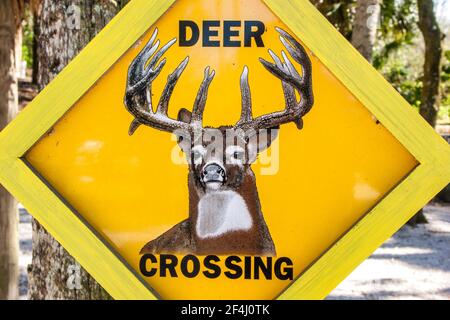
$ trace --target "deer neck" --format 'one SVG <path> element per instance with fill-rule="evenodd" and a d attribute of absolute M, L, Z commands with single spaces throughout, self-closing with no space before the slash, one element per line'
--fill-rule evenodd
<path fill-rule="evenodd" d="M 190 213 L 192 224 L 192 231 L 198 240 L 217 239 L 234 232 L 252 232 L 257 224 L 261 222 L 260 200 L 257 193 L 255 177 L 250 168 L 248 174 L 245 174 L 243 183 L 239 187 L 213 191 L 204 191 L 202 187 L 190 182 Z"/>

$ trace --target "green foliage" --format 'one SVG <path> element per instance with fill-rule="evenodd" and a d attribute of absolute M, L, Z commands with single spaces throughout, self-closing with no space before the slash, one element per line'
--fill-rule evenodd
<path fill-rule="evenodd" d="M 421 49 L 422 37 L 418 25 L 417 0 L 382 0 L 381 7 L 380 24 L 378 34 L 378 38 L 374 53 L 373 64 L 409 103 L 414 107 L 419 108 L 421 101 L 424 53 Z M 347 39 L 351 40 L 355 11 L 356 0 L 310 0 Z M 444 58 L 442 76 L 442 98 L 439 119 L 450 122 L 450 51 L 446 51 Z"/>
<path fill-rule="evenodd" d="M 444 52 L 444 58 L 442 70 L 442 82 L 445 83 L 449 82 L 450 80 L 450 50 L 448 50 Z"/>
<path fill-rule="evenodd" d="M 33 48 L 34 34 L 32 14 L 28 8 L 26 9 L 24 22 L 22 24 L 23 35 L 22 52 L 22 56 L 24 61 L 26 61 L 27 65 L 28 68 L 32 68 L 33 64 Z"/>
<path fill-rule="evenodd" d="M 356 0 L 310 0 L 317 8 L 340 32 L 345 37 L 349 40 L 351 39 L 355 12 L 355 6 Z"/>
<path fill-rule="evenodd" d="M 385 73 L 385 77 L 408 102 L 413 106 L 417 108 L 420 106 L 421 100 L 421 95 L 423 84 L 421 78 L 417 79 L 411 74 L 411 70 L 399 61 L 398 62 L 389 67 Z"/>
<path fill-rule="evenodd" d="M 389 60 L 381 71 L 385 77 L 410 104 L 416 108 L 419 108 L 421 101 L 421 96 L 423 84 L 422 79 L 423 72 L 421 68 L 422 64 L 421 60 L 415 67 L 411 66 L 411 61 L 407 60 L 415 60 L 419 58 L 413 55 L 415 54 L 417 49 L 413 47 L 408 48 L 401 48 L 400 50 L 401 54 L 397 54 L 389 59 Z M 441 78 L 442 82 L 442 94 L 441 105 L 438 116 L 438 120 L 448 123 L 450 120 L 450 50 L 445 52 L 443 60 L 442 74 Z"/>
<path fill-rule="evenodd" d="M 374 56 L 373 64 L 408 102 L 414 107 L 418 109 L 421 104 L 421 99 L 423 84 L 423 63 L 424 59 L 423 52 L 420 48 L 421 38 L 421 34 L 418 28 L 418 23 L 417 0 L 383 0 L 381 10 L 379 37 L 377 50 Z M 445 114 L 445 107 L 441 109 L 440 118 L 442 119 Z M 446 73 L 443 78 L 447 76 L 450 78 L 450 73 Z"/>
<path fill-rule="evenodd" d="M 388 62 L 392 53 L 406 45 L 411 45 L 417 34 L 417 23 L 416 0 L 384 0 L 381 5 L 380 28 L 381 49 L 374 55 L 373 64 L 375 68 L 380 69 Z"/>
<path fill-rule="evenodd" d="M 441 108 L 439 112 L 439 118 L 447 122 L 450 122 L 450 50 L 447 50 L 444 54 L 444 58 L 442 70 L 442 78 L 441 76 L 442 84 L 442 95 Z"/>

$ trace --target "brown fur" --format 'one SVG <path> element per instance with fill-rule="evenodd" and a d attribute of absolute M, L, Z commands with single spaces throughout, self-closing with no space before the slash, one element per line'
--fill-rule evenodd
<path fill-rule="evenodd" d="M 253 173 L 248 166 L 244 180 L 240 187 L 234 190 L 243 197 L 247 205 L 253 220 L 253 226 L 250 230 L 246 231 L 231 232 L 223 236 L 212 239 L 199 239 L 196 235 L 195 228 L 198 214 L 197 210 L 200 199 L 197 195 L 197 192 L 190 192 L 190 218 L 177 225 L 156 239 L 150 242 L 142 249 L 141 254 L 148 253 L 168 253 L 179 254 L 188 253 L 202 255 L 217 254 L 215 255 L 228 254 L 243 254 L 263 256 L 276 256 L 276 251 L 273 241 L 261 211 L 260 203 L 257 191 L 255 178 Z M 197 188 L 194 175 L 190 172 L 189 179 L 189 189 Z"/>

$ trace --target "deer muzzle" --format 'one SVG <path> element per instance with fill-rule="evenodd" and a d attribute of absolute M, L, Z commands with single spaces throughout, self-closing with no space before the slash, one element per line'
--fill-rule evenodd
<path fill-rule="evenodd" d="M 205 166 L 202 171 L 201 177 L 202 181 L 205 185 L 209 183 L 217 183 L 221 184 L 225 183 L 226 177 L 226 170 L 220 164 L 216 163 L 210 163 Z"/>

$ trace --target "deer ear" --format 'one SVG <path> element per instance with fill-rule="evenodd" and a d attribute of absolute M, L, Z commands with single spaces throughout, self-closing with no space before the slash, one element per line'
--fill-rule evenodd
<path fill-rule="evenodd" d="M 185 123 L 190 123 L 192 118 L 192 114 L 191 112 L 184 108 L 183 108 L 179 111 L 178 116 L 178 121 L 181 121 Z"/>

